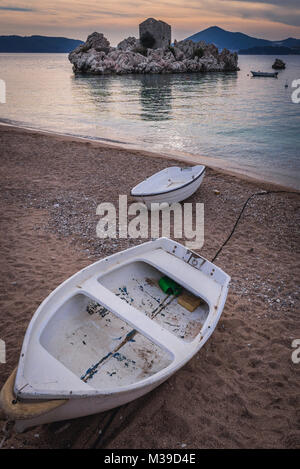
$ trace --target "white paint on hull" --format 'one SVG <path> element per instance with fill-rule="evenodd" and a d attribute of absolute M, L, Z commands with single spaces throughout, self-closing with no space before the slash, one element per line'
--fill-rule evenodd
<path fill-rule="evenodd" d="M 200 186 L 203 180 L 205 172 L 205 168 L 202 164 L 196 166 L 183 168 L 179 167 L 169 167 L 153 175 L 133 188 L 131 194 L 136 200 L 145 204 L 149 208 L 151 208 L 151 203 L 166 203 L 170 204 L 179 202 L 184 200 L 191 196 Z"/>

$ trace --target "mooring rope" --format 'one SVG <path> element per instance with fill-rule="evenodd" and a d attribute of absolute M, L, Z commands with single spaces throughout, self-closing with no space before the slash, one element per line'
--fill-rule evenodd
<path fill-rule="evenodd" d="M 90 449 L 97 449 L 99 444 L 104 437 L 111 425 L 116 416 L 122 407 L 123 408 L 125 407 L 123 406 L 113 409 L 111 412 L 110 418 L 108 420 L 106 424 L 94 442 L 89 448 Z"/>
<path fill-rule="evenodd" d="M 248 197 L 248 198 L 245 202 L 239 214 L 230 234 L 220 247 L 217 252 L 212 259 L 211 262 L 214 262 L 215 260 L 229 241 L 233 235 L 238 225 L 242 215 L 248 204 L 251 199 L 257 196 L 266 196 L 264 195 L 283 193 L 300 195 L 300 192 L 279 190 L 280 191 L 264 191 L 255 193 Z"/>

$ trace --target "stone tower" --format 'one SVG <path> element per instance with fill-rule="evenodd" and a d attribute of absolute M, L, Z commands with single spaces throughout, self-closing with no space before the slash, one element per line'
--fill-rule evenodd
<path fill-rule="evenodd" d="M 171 26 L 161 20 L 157 20 L 153 18 L 149 18 L 143 22 L 139 25 L 139 29 L 140 41 L 144 34 L 150 35 L 156 40 L 152 48 L 161 48 L 168 47 L 171 43 Z"/>

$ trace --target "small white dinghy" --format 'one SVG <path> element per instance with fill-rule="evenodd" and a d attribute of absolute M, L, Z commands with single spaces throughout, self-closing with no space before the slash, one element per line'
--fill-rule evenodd
<path fill-rule="evenodd" d="M 191 196 L 200 186 L 204 177 L 205 171 L 205 166 L 200 165 L 189 167 L 169 167 L 153 175 L 140 183 L 131 190 L 131 195 L 137 200 L 145 204 L 149 208 L 151 208 L 151 203 L 163 203 L 165 202 L 170 204 L 182 201 Z"/>
<path fill-rule="evenodd" d="M 254 78 L 255 77 L 269 77 L 278 78 L 278 72 L 263 72 L 257 71 L 259 72 L 252 71 L 251 72 Z"/>
<path fill-rule="evenodd" d="M 12 374 L 2 389 L 0 396 L 1 406 L 8 417 L 16 422 L 15 429 L 21 431 L 36 425 L 79 417 L 101 412 L 129 402 L 152 390 L 166 380 L 196 354 L 214 331 L 223 309 L 227 295 L 230 277 L 219 268 L 182 245 L 165 237 L 137 246 L 103 259 L 80 271 L 63 283 L 44 300 L 35 313 L 26 332 L 17 371 Z M 180 304 L 180 297 L 174 289 L 163 290 L 159 285 L 165 276 L 171 283 L 184 289 L 185 295 L 192 294 L 197 303 L 192 313 Z"/>

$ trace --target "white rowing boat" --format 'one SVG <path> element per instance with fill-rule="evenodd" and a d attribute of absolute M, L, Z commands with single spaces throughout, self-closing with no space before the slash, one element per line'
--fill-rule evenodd
<path fill-rule="evenodd" d="M 278 72 L 263 72 L 257 71 L 259 72 L 252 71 L 251 72 L 254 78 L 255 77 L 272 77 L 277 78 L 278 76 Z"/>
<path fill-rule="evenodd" d="M 160 238 L 113 255 L 97 262 L 80 271 L 63 283 L 44 300 L 35 313 L 25 335 L 17 371 L 8 379 L 1 392 L 0 398 L 1 406 L 8 417 L 16 422 L 15 429 L 21 431 L 36 425 L 79 417 L 108 410 L 134 400 L 155 388 L 171 376 L 198 352 L 213 332 L 221 315 L 227 295 L 230 277 L 219 268 L 182 245 L 166 238 Z M 158 284 L 163 275 L 193 295 L 198 302 L 193 313 L 179 304 L 180 298 L 173 289 L 165 292 Z"/>
<path fill-rule="evenodd" d="M 150 208 L 152 203 L 163 203 L 165 202 L 170 204 L 182 201 L 191 196 L 201 185 L 205 172 L 205 166 L 201 165 L 190 167 L 169 167 L 153 175 L 140 183 L 131 190 L 131 195 L 137 200 L 145 204 Z"/>

